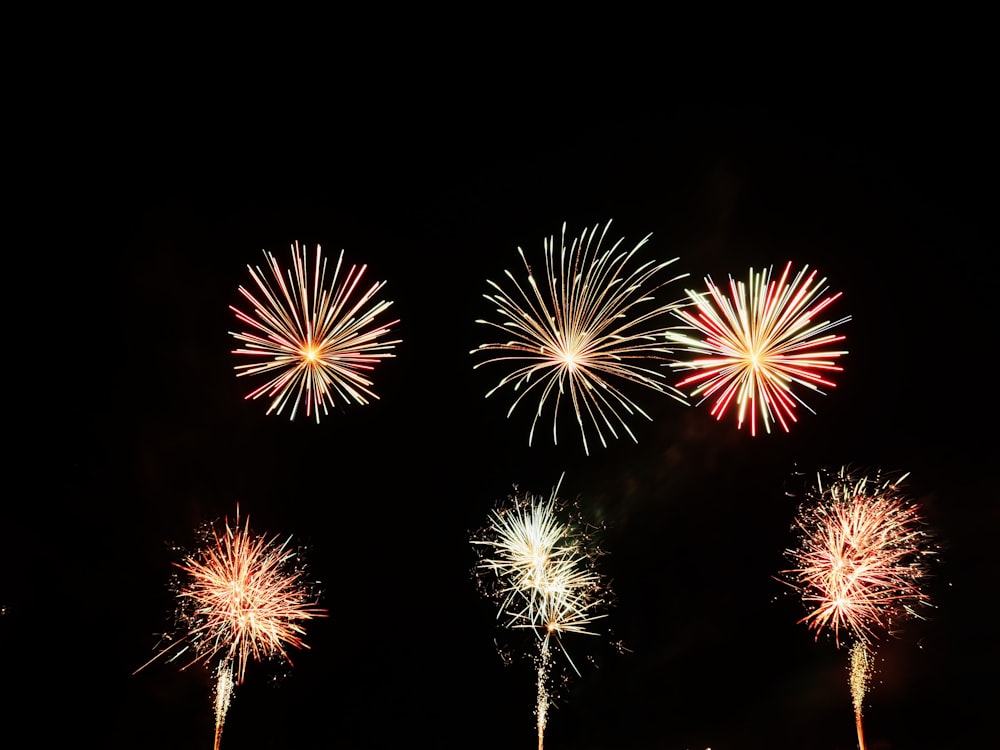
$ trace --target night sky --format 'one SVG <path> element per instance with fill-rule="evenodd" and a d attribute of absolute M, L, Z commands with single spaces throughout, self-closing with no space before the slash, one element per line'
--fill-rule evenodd
<path fill-rule="evenodd" d="M 615 600 L 596 637 L 569 637 L 565 643 L 581 666 L 551 710 L 545 745 L 553 750 L 849 749 L 857 746 L 844 650 L 797 623 L 802 606 L 777 580 L 797 503 L 793 475 L 846 464 L 903 472 L 941 551 L 926 588 L 936 606 L 883 644 L 864 714 L 869 750 L 984 747 L 996 701 L 996 623 L 988 608 L 996 582 L 995 402 L 988 312 L 996 266 L 996 122 L 975 86 L 823 83 L 766 96 L 736 85 L 648 107 L 607 95 L 520 102 L 509 87 L 503 97 L 428 95 L 398 82 L 374 107 L 359 107 L 359 92 L 334 91 L 321 107 L 275 85 L 231 89 L 222 76 L 189 91 L 163 77 L 109 112 L 81 94 L 80 128 L 54 143 L 13 206 L 32 228 L 16 252 L 32 270 L 7 278 L 24 322 L 46 321 L 28 362 L 13 354 L 8 371 L 16 379 L 40 368 L 39 382 L 7 390 L 12 405 L 32 413 L 25 429 L 8 438 L 11 476 L 2 518 L 0 615 L 10 727 L 41 709 L 43 738 L 59 732 L 101 748 L 211 748 L 213 722 L 210 673 L 159 661 L 135 675 L 171 624 L 174 546 L 193 547 L 198 525 L 241 511 L 258 531 L 291 536 L 302 545 L 331 617 L 307 623 L 307 651 L 293 652 L 294 666 L 252 663 L 229 711 L 222 748 L 535 747 L 532 643 L 496 627 L 495 607 L 476 590 L 470 536 L 514 487 L 546 496 L 555 484 L 598 526 Z M 633 244 L 652 232 L 640 258 L 678 259 L 671 269 L 690 275 L 665 293 L 746 276 L 750 268 L 810 265 L 841 295 L 829 317 L 851 316 L 836 388 L 804 397 L 811 407 L 789 433 L 757 434 L 651 391 L 629 391 L 653 418 L 630 420 L 639 442 L 624 436 L 585 455 L 572 423 L 564 422 L 558 447 L 544 429 L 529 447 L 530 408 L 507 415 L 511 392 L 483 398 L 504 371 L 469 354 L 493 334 L 475 320 L 493 315 L 486 281 L 522 269 L 518 246 L 541 265 L 544 239 L 610 221 L 609 237 Z M 320 422 L 266 414 L 266 402 L 243 400 L 251 382 L 233 375 L 236 291 L 268 250 L 286 265 L 294 241 L 368 265 L 365 280 L 383 280 L 400 345 L 373 373 L 378 402 L 336 410 Z M 497 643 L 515 655 L 506 666 Z"/>

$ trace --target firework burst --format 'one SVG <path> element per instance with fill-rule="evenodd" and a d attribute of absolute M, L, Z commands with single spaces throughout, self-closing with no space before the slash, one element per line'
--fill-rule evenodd
<path fill-rule="evenodd" d="M 216 750 L 220 743 L 222 727 L 234 687 L 244 682 L 248 661 L 282 660 L 292 665 L 289 650 L 308 648 L 303 639 L 305 621 L 327 616 L 327 611 L 318 606 L 313 583 L 307 582 L 300 552 L 291 547 L 291 540 L 254 534 L 250 529 L 248 518 L 241 527 L 237 509 L 236 523 L 231 526 L 227 520 L 221 533 L 213 526 L 205 532 L 205 542 L 201 548 L 174 565 L 180 570 L 173 583 L 178 601 L 177 619 L 181 635 L 139 670 L 161 657 L 169 656 L 168 661 L 187 658 L 182 670 L 194 664 L 215 662 Z"/>
<path fill-rule="evenodd" d="M 800 388 L 823 394 L 822 388 L 836 386 L 827 374 L 842 371 L 835 361 L 848 352 L 826 348 L 845 339 L 827 332 L 851 319 L 847 316 L 834 321 L 817 319 L 840 295 L 826 295 L 825 278 L 817 279 L 817 272 L 806 266 L 790 280 L 792 264 L 787 264 L 779 280 L 771 280 L 771 268 L 756 274 L 751 268 L 747 285 L 730 278 L 729 297 L 707 277 L 707 294 L 687 290 L 692 306 L 675 309 L 675 315 L 696 332 L 692 334 L 667 334 L 681 349 L 704 356 L 670 363 L 674 371 L 694 371 L 676 384 L 679 390 L 690 389 L 690 397 L 700 397 L 699 404 L 714 398 L 710 413 L 720 421 L 734 403 L 739 429 L 749 418 L 751 435 L 756 435 L 758 414 L 767 433 L 775 421 L 787 432 L 795 421 L 798 404 L 813 412 L 795 391 Z"/>
<path fill-rule="evenodd" d="M 247 400 L 266 396 L 272 400 L 267 412 L 280 414 L 291 403 L 290 419 L 294 419 L 301 403 L 307 416 L 314 415 L 317 422 L 337 402 L 363 404 L 378 398 L 367 375 L 380 359 L 395 356 L 389 351 L 401 341 L 385 339 L 396 320 L 382 325 L 374 322 L 393 303 L 374 300 L 386 282 L 378 282 L 359 293 L 359 286 L 367 266 L 352 265 L 339 284 L 344 255 L 342 250 L 327 285 L 327 260 L 317 244 L 314 264 L 310 269 L 305 250 L 297 241 L 292 247 L 292 269 L 285 275 L 274 256 L 265 251 L 271 279 L 259 268 L 247 266 L 260 296 L 242 286 L 238 290 L 253 308 L 253 314 L 246 314 L 234 306 L 229 307 L 250 330 L 229 334 L 246 346 L 233 350 L 234 354 L 253 358 L 258 361 L 236 366 L 237 376 L 262 376 L 269 379 L 247 395 Z"/>
<path fill-rule="evenodd" d="M 528 494 L 516 493 L 490 514 L 488 525 L 471 540 L 480 558 L 475 570 L 482 592 L 498 604 L 498 617 L 505 627 L 531 630 L 536 637 L 538 649 L 535 659 L 537 682 L 536 714 L 539 750 L 542 746 L 551 698 L 549 688 L 552 661 L 551 642 L 556 643 L 575 672 L 579 673 L 562 640 L 569 633 L 594 635 L 593 624 L 607 615 L 604 611 L 609 602 L 610 590 L 605 580 L 596 570 L 595 561 L 600 552 L 591 542 L 582 524 L 565 516 L 567 506 L 558 498 L 558 483 L 548 499 Z"/>
<path fill-rule="evenodd" d="M 936 555 L 918 508 L 899 488 L 906 475 L 893 479 L 877 472 L 870 476 L 853 474 L 845 467 L 825 478 L 822 473 L 806 500 L 800 505 L 793 528 L 799 538 L 799 546 L 785 552 L 793 567 L 780 573 L 779 579 L 799 593 L 807 612 L 800 620 L 819 636 L 823 633 L 831 634 L 838 649 L 843 641 L 852 640 L 850 682 L 860 747 L 865 748 L 861 721 L 863 701 L 869 684 L 876 645 L 881 637 L 892 633 L 902 621 L 920 616 L 919 609 L 930 605 L 929 597 L 920 587 L 928 573 L 928 562 Z"/>
<path fill-rule="evenodd" d="M 474 367 L 496 362 L 515 367 L 486 396 L 510 385 L 516 394 L 507 416 L 528 396 L 537 398 L 529 439 L 530 446 L 538 422 L 550 401 L 553 413 L 553 441 L 557 443 L 557 419 L 563 399 L 568 399 L 581 432 L 585 452 L 589 453 L 588 431 L 592 429 L 605 447 L 607 434 L 617 439 L 619 427 L 636 440 L 625 419 L 635 413 L 650 418 L 619 385 L 627 383 L 658 391 L 685 403 L 684 395 L 671 386 L 656 363 L 669 362 L 671 351 L 665 344 L 674 305 L 657 302 L 655 296 L 665 285 L 684 276 L 661 281 L 662 272 L 677 258 L 664 262 L 649 261 L 629 270 L 633 258 L 649 238 L 649 234 L 630 250 L 621 249 L 622 238 L 609 249 L 601 249 L 611 221 L 603 229 L 585 230 L 567 248 L 565 223 L 558 248 L 552 236 L 544 242 L 545 277 L 537 281 L 523 250 L 517 248 L 528 274 L 526 287 L 509 271 L 504 272 L 514 289 L 510 292 L 491 280 L 487 282 L 497 293 L 484 295 L 495 306 L 499 321 L 477 320 L 511 337 L 502 342 L 482 344 L 470 354 L 491 356 Z"/>

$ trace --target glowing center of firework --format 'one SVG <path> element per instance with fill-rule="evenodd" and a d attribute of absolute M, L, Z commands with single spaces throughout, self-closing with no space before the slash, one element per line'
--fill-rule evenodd
<path fill-rule="evenodd" d="M 577 347 L 570 345 L 566 345 L 561 348 L 558 358 L 564 368 L 568 370 L 574 370 L 579 366 L 583 366 L 579 352 Z"/>
<path fill-rule="evenodd" d="M 301 349 L 301 354 L 304 360 L 309 363 L 313 363 L 317 360 L 319 355 L 318 348 L 311 343 Z"/>

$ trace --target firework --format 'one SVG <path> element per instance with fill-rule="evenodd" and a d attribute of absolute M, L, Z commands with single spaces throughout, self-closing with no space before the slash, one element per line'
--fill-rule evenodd
<path fill-rule="evenodd" d="M 535 659 L 537 682 L 536 714 L 539 750 L 542 746 L 551 698 L 548 687 L 552 662 L 550 643 L 556 643 L 575 672 L 579 673 L 562 640 L 567 633 L 594 635 L 593 623 L 604 617 L 610 591 L 603 578 L 595 569 L 595 560 L 599 552 L 591 543 L 581 523 L 565 517 L 566 507 L 558 497 L 558 483 L 548 499 L 528 494 L 515 494 L 490 514 L 487 527 L 471 540 L 481 558 L 475 570 L 484 593 L 498 603 L 498 617 L 505 627 L 529 629 L 535 634 L 538 650 Z"/>
<path fill-rule="evenodd" d="M 680 349 L 703 356 L 671 363 L 673 370 L 692 373 L 676 384 L 681 391 L 690 388 L 690 397 L 700 397 L 699 404 L 714 398 L 710 413 L 720 421 L 734 403 L 739 428 L 749 418 L 751 435 L 756 435 L 758 414 L 767 433 L 775 421 L 788 433 L 799 405 L 813 412 L 796 391 L 800 388 L 823 394 L 822 387 L 835 387 L 827 374 L 842 371 L 835 361 L 848 352 L 825 348 L 845 339 L 827 332 L 851 319 L 847 316 L 834 321 L 817 319 L 841 294 L 826 295 L 825 278 L 817 280 L 817 272 L 806 266 L 789 282 L 792 264 L 788 262 L 778 282 L 771 279 L 771 268 L 756 274 L 751 267 L 747 284 L 730 279 L 729 297 L 707 277 L 707 294 L 687 290 L 692 306 L 676 308 L 674 314 L 695 332 L 691 335 L 667 333 Z"/>
<path fill-rule="evenodd" d="M 236 522 L 231 526 L 227 520 L 221 533 L 213 526 L 207 533 L 204 546 L 175 564 L 179 572 L 174 584 L 178 601 L 177 619 L 181 635 L 140 669 L 164 655 L 170 661 L 187 658 L 182 670 L 196 663 L 208 664 L 215 661 L 216 684 L 215 693 L 216 734 L 215 749 L 219 747 L 222 727 L 234 687 L 244 681 L 248 662 L 274 659 L 293 664 L 288 650 L 309 648 L 303 641 L 305 620 L 327 616 L 326 610 L 318 606 L 313 583 L 306 581 L 300 552 L 291 547 L 291 538 L 269 537 L 252 533 L 247 519 L 241 527 L 237 508 Z"/>
<path fill-rule="evenodd" d="M 920 587 L 928 573 L 928 563 L 935 553 L 917 506 L 899 489 L 906 475 L 893 479 L 877 472 L 871 475 L 854 474 L 845 467 L 833 475 L 819 475 L 817 483 L 799 508 L 793 528 L 799 536 L 799 546 L 785 552 L 794 567 L 780 572 L 780 579 L 799 593 L 807 613 L 799 620 L 815 632 L 817 640 L 822 633 L 831 634 L 838 649 L 843 641 L 852 640 L 850 679 L 859 743 L 865 750 L 861 721 L 862 705 L 872 670 L 872 657 L 879 638 L 892 633 L 905 620 L 920 616 L 919 609 L 931 603 Z"/>
<path fill-rule="evenodd" d="M 344 255 L 342 250 L 327 285 L 327 260 L 317 244 L 314 264 L 310 268 L 304 248 L 296 241 L 292 247 L 292 269 L 285 275 L 274 256 L 265 251 L 272 280 L 259 268 L 247 267 L 261 297 L 241 285 L 238 290 L 253 308 L 253 314 L 247 314 L 234 307 L 229 307 L 250 330 L 229 334 L 246 346 L 233 350 L 234 354 L 254 358 L 254 362 L 236 365 L 237 376 L 262 376 L 269 379 L 247 395 L 247 400 L 266 396 L 272 400 L 267 413 L 280 413 L 291 403 L 290 419 L 294 419 L 301 403 L 307 416 L 314 415 L 317 422 L 337 402 L 363 404 L 378 398 L 367 375 L 379 360 L 395 356 L 389 351 L 401 341 L 384 339 L 397 321 L 379 325 L 374 322 L 392 303 L 388 301 L 374 301 L 386 282 L 377 282 L 361 293 L 358 288 L 367 267 L 352 265 L 338 286 Z"/>
<path fill-rule="evenodd" d="M 611 223 L 587 230 L 567 248 L 565 223 L 558 248 L 551 235 L 544 243 L 545 277 L 537 281 L 522 248 L 517 248 L 528 274 L 526 287 L 509 271 L 504 272 L 514 289 L 510 292 L 491 280 L 487 282 L 496 293 L 483 296 L 497 307 L 498 321 L 477 320 L 511 337 L 502 342 L 484 343 L 470 353 L 491 355 L 474 367 L 496 362 L 513 367 L 486 396 L 510 385 L 516 394 L 507 416 L 528 396 L 538 398 L 529 436 L 530 446 L 538 422 L 550 401 L 553 414 L 553 441 L 557 443 L 557 419 L 563 399 L 569 400 L 581 433 L 585 452 L 589 453 L 588 431 L 592 429 L 605 447 L 607 434 L 617 439 L 619 427 L 636 440 L 625 419 L 635 413 L 651 419 L 619 385 L 627 383 L 658 391 L 685 403 L 684 395 L 670 385 L 656 364 L 668 361 L 671 351 L 665 344 L 674 303 L 658 303 L 654 295 L 680 276 L 660 282 L 663 270 L 678 259 L 661 262 L 650 261 L 629 270 L 633 258 L 649 238 L 649 234 L 630 250 L 621 250 L 621 238 L 608 250 L 600 249 Z"/>

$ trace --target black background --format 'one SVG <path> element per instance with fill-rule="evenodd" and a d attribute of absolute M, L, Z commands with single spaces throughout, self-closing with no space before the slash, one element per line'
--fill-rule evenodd
<path fill-rule="evenodd" d="M 526 643 L 496 629 L 493 608 L 474 589 L 470 535 L 514 486 L 543 495 L 557 482 L 604 531 L 602 563 L 617 597 L 601 636 L 566 641 L 584 665 L 549 716 L 548 748 L 853 748 L 856 742 L 844 651 L 797 624 L 802 608 L 776 581 L 796 504 L 786 493 L 791 475 L 848 463 L 910 473 L 907 485 L 942 546 L 928 589 L 936 607 L 884 644 L 864 715 L 870 749 L 981 747 L 995 700 L 994 541 L 996 524 L 992 298 L 996 259 L 996 126 L 982 69 L 892 66 L 849 75 L 837 68 L 783 82 L 732 73 L 711 84 L 625 89 L 609 76 L 573 91 L 525 77 L 462 76 L 452 65 L 349 77 L 345 60 L 310 59 L 306 78 L 290 53 L 277 74 L 262 64 L 180 72 L 169 65 L 133 76 L 125 59 L 61 71 L 28 96 L 11 149 L 14 190 L 8 328 L 8 400 L 27 419 L 9 434 L 10 493 L 3 505 L 0 605 L 10 731 L 27 716 L 44 741 L 62 732 L 100 747 L 193 748 L 212 746 L 211 678 L 205 669 L 157 662 L 137 673 L 170 623 L 172 545 L 192 546 L 197 525 L 241 511 L 255 528 L 303 542 L 331 617 L 308 623 L 309 650 L 294 654 L 294 668 L 253 664 L 235 695 L 222 739 L 225 748 L 464 746 L 505 748 L 534 746 L 534 680 Z M 841 296 L 830 316 L 848 315 L 845 370 L 788 434 L 757 435 L 653 393 L 637 394 L 654 419 L 632 421 L 637 435 L 584 454 L 570 423 L 554 447 L 545 432 L 528 447 L 529 410 L 506 417 L 509 393 L 482 398 L 500 375 L 468 354 L 490 334 L 474 321 L 491 314 L 486 281 L 520 269 L 517 246 L 540 261 L 543 240 L 567 223 L 570 236 L 612 219 L 612 235 L 633 244 L 652 232 L 644 257 L 673 258 L 688 287 L 788 261 L 815 268 Z M 312 421 L 270 416 L 233 374 L 233 303 L 266 249 L 285 263 L 294 240 L 369 266 L 365 278 L 384 281 L 401 344 L 374 372 L 379 401 Z M 505 667 L 494 640 L 513 647 L 515 660 Z"/>

